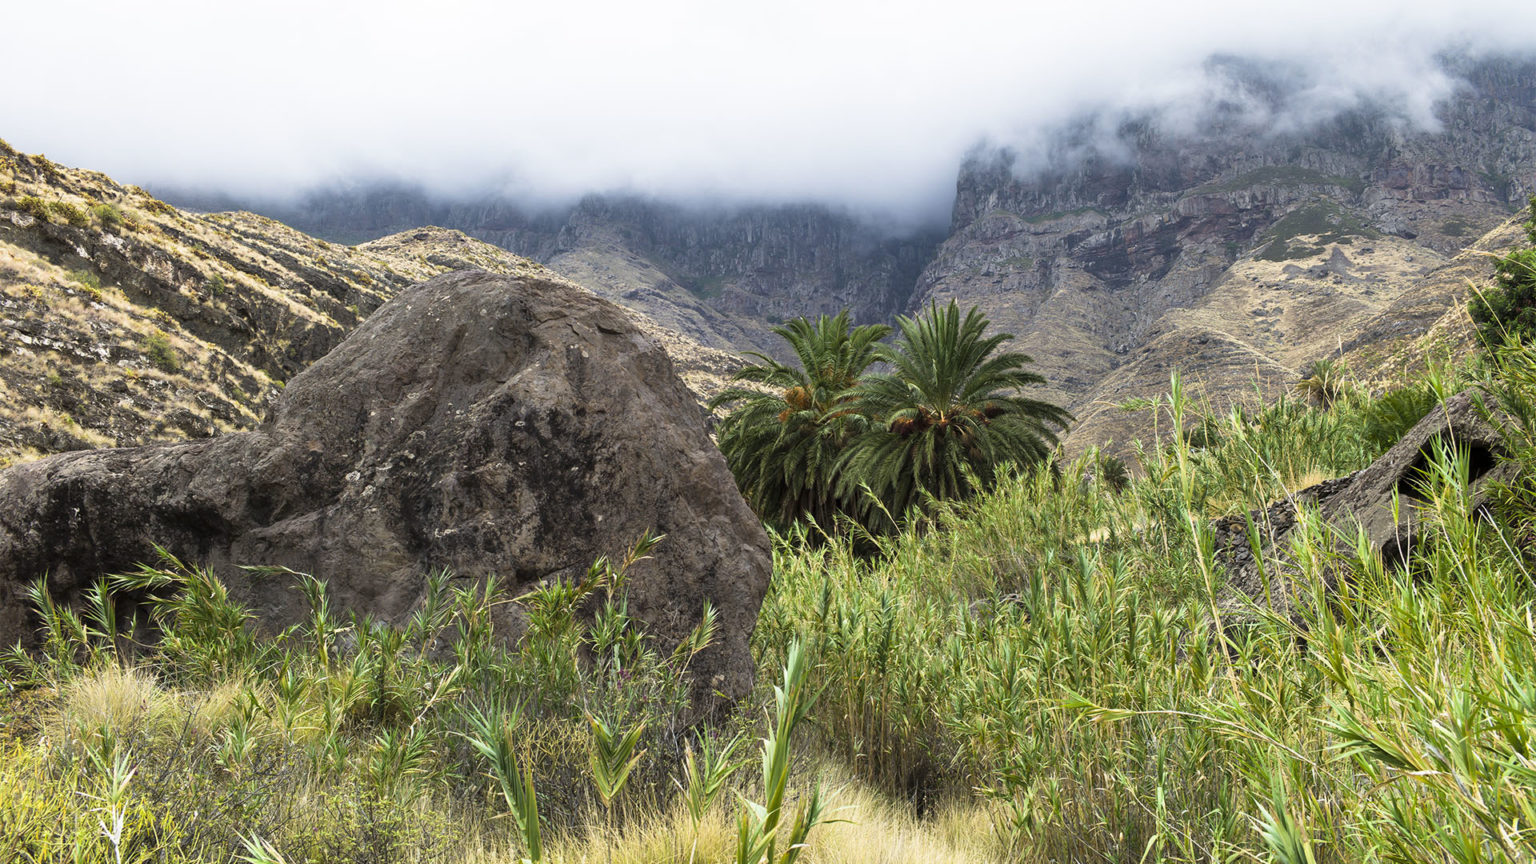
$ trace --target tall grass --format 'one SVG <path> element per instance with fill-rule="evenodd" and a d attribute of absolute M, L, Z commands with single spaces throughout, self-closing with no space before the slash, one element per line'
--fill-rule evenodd
<path fill-rule="evenodd" d="M 1385 446 L 1365 422 L 1377 400 L 1347 392 L 1326 409 L 1283 399 L 1258 412 L 1193 413 L 1175 380 L 1169 397 L 1155 405 L 1166 439 L 1141 454 L 1144 475 L 1123 493 L 1045 472 L 1017 478 L 983 501 L 947 509 L 935 529 L 884 540 L 871 560 L 836 542 L 810 551 L 785 543 L 758 638 L 767 650 L 798 633 L 817 648 L 824 694 L 814 717 L 826 742 L 864 777 L 920 804 L 977 794 L 1002 806 L 998 830 L 1019 860 L 1221 860 L 1249 857 L 1289 860 L 1526 860 L 1536 851 L 1532 736 L 1536 731 L 1532 586 L 1520 531 L 1483 517 L 1472 505 L 1464 453 L 1440 452 L 1432 467 L 1419 544 L 1411 560 L 1390 569 L 1345 526 L 1324 525 L 1315 512 L 1303 512 L 1286 548 L 1286 590 L 1300 599 L 1294 617 L 1252 601 L 1230 622 L 1224 572 L 1213 558 L 1209 519 L 1285 496 L 1312 482 L 1361 467 Z M 1536 361 L 1518 350 L 1502 358 L 1490 387 L 1507 406 L 1536 391 Z M 1090 453 L 1059 475 L 1089 478 L 1098 455 Z M 1504 497 L 1523 502 L 1523 485 Z"/>
<path fill-rule="evenodd" d="M 41 657 L 11 656 L 0 755 L 0 859 L 23 861 L 403 861 L 824 862 L 905 861 L 1525 861 L 1536 857 L 1536 600 L 1531 571 L 1536 539 L 1536 355 L 1515 345 L 1467 373 L 1438 373 L 1409 396 L 1373 396 L 1345 384 L 1325 407 L 1287 397 L 1260 409 L 1218 411 L 1190 402 L 1177 378 L 1153 411 L 1160 437 L 1142 448 L 1128 480 L 1095 451 L 1057 469 L 1010 475 L 988 496 L 938 508 L 925 523 L 888 538 L 778 539 L 774 580 L 754 635 L 760 690 L 721 728 L 687 727 L 688 659 L 714 635 L 711 609 L 677 652 L 657 652 L 626 611 L 625 574 L 654 541 L 645 538 L 629 556 L 514 598 L 494 583 L 469 586 L 433 573 L 417 613 L 395 625 L 336 613 L 319 578 L 283 573 L 309 601 L 307 621 L 275 637 L 262 636 L 210 575 L 170 559 L 98 588 L 79 612 L 34 593 L 46 640 Z M 1505 411 L 1506 451 L 1526 474 L 1491 492 L 1473 489 L 1463 452 L 1434 453 L 1418 507 L 1417 545 L 1404 562 L 1387 564 L 1352 530 L 1304 508 L 1267 572 L 1285 604 L 1233 595 L 1214 553 L 1210 519 L 1268 504 L 1369 463 L 1410 423 L 1426 393 L 1439 399 L 1472 382 Z M 125 608 L 146 609 L 163 636 L 155 646 L 134 646 L 118 627 Z M 496 634 L 494 607 L 520 604 L 529 628 L 514 644 Z M 743 771 L 747 740 L 762 736 L 761 770 Z"/>

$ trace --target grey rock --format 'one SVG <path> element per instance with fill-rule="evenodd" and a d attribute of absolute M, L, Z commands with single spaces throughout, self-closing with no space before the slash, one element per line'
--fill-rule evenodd
<path fill-rule="evenodd" d="M 421 597 L 427 570 L 445 567 L 470 580 L 498 574 L 518 588 L 584 570 L 598 555 L 619 555 L 646 529 L 668 535 L 629 583 L 631 612 L 667 647 L 696 625 L 706 598 L 720 610 L 720 636 L 694 665 L 700 690 L 738 698 L 750 689 L 753 667 L 747 645 L 770 574 L 770 541 L 742 499 L 693 402 L 665 353 L 637 330 L 622 310 L 569 282 L 461 271 L 412 287 L 381 308 L 336 348 L 290 382 L 266 423 L 254 431 L 198 441 L 60 455 L 0 472 L 0 642 L 35 641 L 21 591 L 44 573 L 55 596 L 72 602 L 96 577 L 154 559 L 153 543 L 188 561 L 209 564 L 268 627 L 298 621 L 303 599 L 289 586 L 253 581 L 240 565 L 283 565 L 328 580 L 333 603 L 388 619 L 400 619 Z"/>
<path fill-rule="evenodd" d="M 1499 461 L 1506 449 L 1496 424 L 1512 423 L 1482 391 L 1470 390 L 1449 398 L 1442 407 L 1432 410 L 1394 445 L 1322 506 L 1322 515 L 1333 525 L 1363 527 L 1373 548 L 1390 564 L 1408 559 L 1421 523 L 1420 508 L 1422 478 L 1437 446 L 1450 446 L 1468 453 L 1473 508 L 1485 507 L 1488 487 L 1492 482 L 1512 480 L 1516 465 Z M 1392 503 L 1395 493 L 1401 504 L 1395 520 Z"/>
<path fill-rule="evenodd" d="M 1500 460 L 1506 451 L 1498 426 L 1512 422 L 1482 391 L 1471 390 L 1455 395 L 1430 412 L 1373 464 L 1351 475 L 1323 482 L 1264 509 L 1215 521 L 1216 558 L 1229 573 L 1230 600 L 1242 601 L 1238 594 L 1260 604 L 1269 603 L 1277 612 L 1290 613 L 1293 595 L 1288 577 L 1294 572 L 1285 557 L 1298 512 L 1306 506 L 1316 506 L 1323 521 L 1339 532 L 1339 552 L 1352 555 L 1354 539 L 1362 529 L 1372 550 L 1389 565 L 1408 561 L 1423 525 L 1422 503 L 1424 471 L 1438 446 L 1450 446 L 1467 453 L 1473 508 L 1485 508 L 1490 484 L 1514 480 L 1516 465 Z M 1246 527 L 1250 519 L 1258 531 L 1263 573 L 1254 558 Z M 1339 574 L 1330 572 L 1328 578 L 1335 581 Z"/>

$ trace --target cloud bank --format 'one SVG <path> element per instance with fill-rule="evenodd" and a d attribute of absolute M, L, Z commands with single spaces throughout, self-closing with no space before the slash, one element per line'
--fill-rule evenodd
<path fill-rule="evenodd" d="M 1267 124 L 1305 124 L 1374 98 L 1394 104 L 1407 124 L 1433 125 L 1433 105 L 1455 87 L 1434 62 L 1438 51 L 1536 52 L 1536 4 L 1523 0 L 1473 0 L 1464 4 L 1408 0 L 1389 12 L 1370 0 L 1150 3 L 837 2 L 796 0 L 759 4 L 659 0 L 655 2 L 443 0 L 435 4 L 383 2 L 231 2 L 57 0 L 17 4 L 6 12 L 8 86 L 0 90 L 0 135 L 19 148 L 135 182 L 278 198 L 336 180 L 416 181 L 445 196 L 501 194 L 529 201 L 556 201 L 590 191 L 627 191 L 687 200 L 760 201 L 814 200 L 891 213 L 945 212 L 961 157 L 980 140 L 1027 150 L 1067 119 L 1095 111 L 1158 110 L 1170 123 L 1187 122 L 1213 99 L 1246 97 L 1207 62 L 1220 53 L 1288 69 L 1297 89 Z"/>

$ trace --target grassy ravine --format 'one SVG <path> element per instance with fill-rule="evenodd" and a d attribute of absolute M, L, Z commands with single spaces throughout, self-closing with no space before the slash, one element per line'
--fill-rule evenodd
<path fill-rule="evenodd" d="M 1523 421 L 1508 432 L 1514 456 L 1536 470 L 1536 353 L 1514 349 L 1469 371 L 1440 374 L 1385 399 L 1346 391 L 1326 410 L 1287 398 L 1263 411 L 1212 416 L 1184 402 L 1178 382 L 1155 410 L 1167 447 L 1143 454 L 1144 477 L 1117 491 L 1107 460 L 1091 454 L 1058 472 L 1008 478 L 992 496 L 941 511 L 925 528 L 875 542 L 880 554 L 860 557 L 846 544 L 782 544 L 756 636 L 762 692 L 725 725 L 703 732 L 678 725 L 690 651 L 710 636 L 705 614 L 695 643 L 666 657 L 650 651 L 622 610 L 625 563 L 595 565 L 588 581 L 523 596 L 531 632 L 516 649 L 500 648 L 488 610 L 508 597 L 441 585 L 436 601 L 403 628 L 342 620 L 328 612 L 319 583 L 303 579 L 315 616 L 278 639 L 257 639 L 210 579 L 169 562 L 118 587 L 157 587 L 164 640 L 152 654 L 121 650 L 105 608 L 74 618 L 56 609 L 47 660 L 11 663 L 0 754 L 0 861 L 517 861 L 539 848 L 545 861 L 733 862 L 778 819 L 777 862 L 788 851 L 796 812 L 846 820 L 813 828 L 801 862 L 1106 860 L 1517 861 L 1536 859 L 1536 593 L 1529 574 L 1536 533 L 1536 487 L 1504 490 L 1493 522 L 1473 516 L 1455 457 L 1436 463 L 1426 481 L 1428 528 L 1408 570 L 1388 569 L 1305 514 L 1291 551 L 1300 622 L 1225 600 L 1208 523 L 1366 464 L 1412 421 L 1403 407 L 1480 380 Z M 571 614 L 583 597 L 602 609 L 593 623 Z M 1329 572 L 1348 574 L 1337 596 L 1320 589 Z M 804 646 L 805 678 L 794 676 L 796 644 Z M 784 718 L 809 709 L 792 736 Z M 528 785 L 538 801 L 529 837 Z"/>

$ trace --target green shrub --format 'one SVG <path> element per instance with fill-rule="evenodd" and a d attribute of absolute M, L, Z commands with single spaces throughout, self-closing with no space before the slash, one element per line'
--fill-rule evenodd
<path fill-rule="evenodd" d="M 1477 327 L 1480 338 L 1485 347 L 1498 346 L 1508 337 L 1523 342 L 1536 341 L 1536 195 L 1530 201 L 1530 220 L 1525 223 L 1525 230 L 1531 246 L 1513 251 L 1496 259 L 1494 284 L 1476 293 L 1469 304 L 1468 311 Z"/>
<path fill-rule="evenodd" d="M 144 337 L 144 350 L 151 363 L 163 372 L 172 373 L 179 371 L 181 364 L 180 356 L 171 344 L 168 336 L 162 331 L 157 329 Z"/>
<path fill-rule="evenodd" d="M 47 203 L 37 196 L 27 195 L 17 200 L 16 204 L 17 208 L 43 222 L 51 222 L 51 215 Z"/>
<path fill-rule="evenodd" d="M 82 269 L 78 269 L 67 272 L 67 277 L 73 282 L 80 286 L 95 289 L 99 291 L 101 287 L 101 283 L 99 277 L 95 274 L 87 270 Z"/>
<path fill-rule="evenodd" d="M 109 203 L 102 203 L 93 206 L 90 211 L 104 228 L 119 228 L 123 223 L 123 216 L 119 208 Z"/>
<path fill-rule="evenodd" d="M 56 200 L 47 202 L 46 206 L 50 214 L 57 216 L 73 227 L 85 227 L 90 225 L 90 216 L 79 207 L 69 202 Z"/>
<path fill-rule="evenodd" d="M 1422 386 L 1410 386 L 1391 390 L 1372 402 L 1366 411 L 1364 419 L 1364 436 L 1374 449 L 1383 453 L 1394 444 L 1426 415 L 1438 405 L 1440 400 L 1431 388 Z"/>

